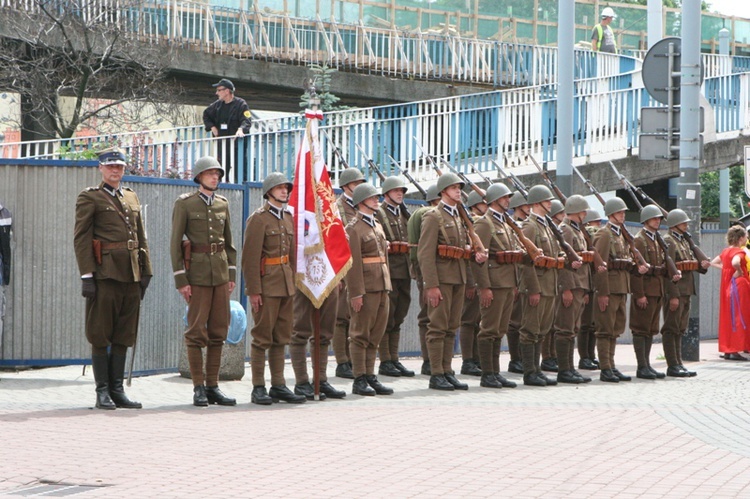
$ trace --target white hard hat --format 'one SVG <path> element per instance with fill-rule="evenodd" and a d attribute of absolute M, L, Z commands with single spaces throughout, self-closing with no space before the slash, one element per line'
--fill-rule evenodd
<path fill-rule="evenodd" d="M 616 18 L 614 11 L 611 7 L 607 7 L 602 10 L 601 14 L 601 18 L 607 18 L 611 17 L 612 18 Z"/>

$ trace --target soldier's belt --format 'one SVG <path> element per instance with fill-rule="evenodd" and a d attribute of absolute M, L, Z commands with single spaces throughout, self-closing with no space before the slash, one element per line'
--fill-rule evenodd
<path fill-rule="evenodd" d="M 264 258 L 264 261 L 265 265 L 281 265 L 286 264 L 290 261 L 288 255 L 283 255 L 279 257 Z"/>
<path fill-rule="evenodd" d="M 645 274 L 645 275 L 654 276 L 663 276 L 667 275 L 666 269 L 664 265 L 656 266 L 652 265 Z"/>
<path fill-rule="evenodd" d="M 134 240 L 127 240 L 129 241 L 117 242 L 109 242 L 101 241 L 101 249 L 104 250 L 125 249 L 132 250 L 138 249 L 138 241 Z"/>
<path fill-rule="evenodd" d="M 438 245 L 437 250 L 438 255 L 442 258 L 451 259 L 470 259 L 472 252 L 463 248 L 447 245 Z"/>
<path fill-rule="evenodd" d="M 634 264 L 631 259 L 611 259 L 607 266 L 609 270 L 623 270 L 628 271 L 632 270 Z"/>
<path fill-rule="evenodd" d="M 391 254 L 404 254 L 409 253 L 410 246 L 408 242 L 398 241 L 391 241 L 389 246 L 388 253 Z"/>
<path fill-rule="evenodd" d="M 534 262 L 534 266 L 542 268 L 555 269 L 553 268 L 561 269 L 564 267 L 565 261 L 565 257 L 557 257 L 539 256 Z"/>
<path fill-rule="evenodd" d="M 523 251 L 518 250 L 514 251 L 500 251 L 496 252 L 495 256 L 497 263 L 502 264 L 513 264 L 522 263 L 525 252 Z"/>
<path fill-rule="evenodd" d="M 192 244 L 191 246 L 192 252 L 197 253 L 208 253 L 212 254 L 217 253 L 224 251 L 225 246 L 223 242 L 218 243 L 204 244 Z"/>
<path fill-rule="evenodd" d="M 696 260 L 683 260 L 675 263 L 678 270 L 682 272 L 687 271 L 696 271 L 700 269 L 700 263 Z"/>
<path fill-rule="evenodd" d="M 579 255 L 583 263 L 593 263 L 594 259 L 594 252 L 592 251 L 580 251 Z"/>
<path fill-rule="evenodd" d="M 386 258 L 381 256 L 376 256 L 378 257 L 363 257 L 362 259 L 362 263 L 365 264 L 379 264 L 386 263 Z"/>

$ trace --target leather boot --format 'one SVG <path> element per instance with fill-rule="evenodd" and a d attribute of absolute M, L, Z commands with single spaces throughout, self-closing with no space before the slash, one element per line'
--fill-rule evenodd
<path fill-rule="evenodd" d="M 555 345 L 559 360 L 559 370 L 557 376 L 557 382 L 571 384 L 579 384 L 584 382 L 583 378 L 574 373 L 570 364 L 570 355 L 572 352 L 572 344 L 567 338 L 557 337 L 555 339 Z"/>
<path fill-rule="evenodd" d="M 519 347 L 523 362 L 523 375 L 524 385 L 533 386 L 546 386 L 546 380 L 537 376 L 534 357 L 534 344 L 519 343 Z"/>
<path fill-rule="evenodd" d="M 647 367 L 657 379 L 665 379 L 665 373 L 657 371 L 650 365 L 650 356 L 653 343 L 653 336 L 649 335 L 649 336 L 645 337 L 645 356 Z"/>
<path fill-rule="evenodd" d="M 306 382 L 302 383 L 295 384 L 294 391 L 295 394 L 304 396 L 308 400 L 314 400 L 314 388 L 310 382 Z M 319 395 L 319 400 L 322 401 L 326 399 L 326 397 L 321 388 Z"/>
<path fill-rule="evenodd" d="M 681 352 L 682 352 L 682 336 L 676 336 L 675 341 L 675 345 L 676 357 L 678 361 L 679 367 L 684 371 L 688 373 L 689 377 L 693 377 L 697 375 L 696 371 L 691 371 L 686 368 L 683 363 Z"/>
<path fill-rule="evenodd" d="M 401 377 L 401 371 L 396 367 L 392 361 L 388 360 L 389 361 L 381 361 L 378 371 L 378 374 L 393 377 Z"/>
<path fill-rule="evenodd" d="M 502 387 L 507 388 L 513 388 L 517 387 L 517 384 L 513 381 L 511 381 L 507 379 L 498 372 L 494 373 L 493 373 L 496 380 L 500 383 Z"/>
<path fill-rule="evenodd" d="M 642 336 L 637 336 L 633 335 L 633 345 L 637 361 L 637 368 L 636 377 L 642 379 L 647 379 L 652 380 L 656 379 L 656 375 L 648 368 L 648 364 L 646 358 L 646 337 Z"/>
<path fill-rule="evenodd" d="M 632 380 L 632 376 L 626 375 L 621 372 L 616 368 L 612 368 L 612 373 L 620 380 L 618 381 L 623 381 L 627 382 Z"/>
<path fill-rule="evenodd" d="M 590 370 L 598 370 L 599 368 L 598 366 L 592 359 L 588 358 L 582 358 L 579 360 L 578 367 L 579 369 Z"/>
<path fill-rule="evenodd" d="M 366 375 L 365 377 L 368 385 L 374 390 L 377 395 L 390 395 L 394 393 L 394 391 L 392 388 L 382 385 L 377 378 L 377 376 L 373 374 L 374 375 Z"/>
<path fill-rule="evenodd" d="M 673 377 L 682 377 L 686 378 L 690 376 L 689 372 L 680 368 L 680 366 L 669 366 L 666 372 L 666 376 Z"/>
<path fill-rule="evenodd" d="M 421 368 L 421 374 L 424 375 L 430 376 L 431 374 L 431 365 L 429 360 L 423 360 L 423 362 Z"/>
<path fill-rule="evenodd" d="M 193 405 L 199 407 L 207 407 L 209 404 L 206 393 L 206 389 L 204 385 L 195 385 L 194 388 Z"/>
<path fill-rule="evenodd" d="M 600 380 L 604 382 L 608 382 L 617 383 L 620 381 L 619 377 L 615 375 L 612 369 L 602 369 L 600 373 Z"/>
<path fill-rule="evenodd" d="M 215 404 L 225 406 L 232 406 L 236 405 L 236 399 L 227 396 L 220 390 L 218 386 L 206 386 L 206 394 L 209 404 Z"/>
<path fill-rule="evenodd" d="M 306 402 L 306 399 L 304 395 L 297 395 L 292 392 L 286 385 L 276 385 L 271 387 L 268 394 L 271 398 L 274 403 L 276 403 L 282 400 L 288 403 L 297 404 Z"/>
<path fill-rule="evenodd" d="M 352 393 L 358 395 L 368 396 L 372 396 L 376 395 L 375 389 L 371 388 L 366 379 L 365 375 L 361 375 L 356 377 L 353 383 L 352 389 Z"/>
<path fill-rule="evenodd" d="M 100 409 L 111 410 L 116 409 L 116 405 L 111 398 L 109 391 L 109 359 L 107 354 L 102 354 L 92 355 L 92 366 L 96 387 L 96 400 L 95 407 Z"/>
<path fill-rule="evenodd" d="M 432 389 L 444 391 L 454 391 L 455 389 L 453 385 L 446 379 L 444 373 L 439 375 L 431 375 L 429 382 L 429 388 Z"/>
<path fill-rule="evenodd" d="M 546 386 L 552 386 L 557 385 L 557 379 L 553 378 L 547 376 L 542 372 L 540 364 L 541 359 L 542 343 L 538 342 L 534 344 L 534 349 L 535 371 L 537 376 L 545 381 Z"/>
<path fill-rule="evenodd" d="M 272 405 L 273 401 L 267 392 L 265 386 L 254 386 L 251 395 L 251 403 L 261 405 Z"/>
<path fill-rule="evenodd" d="M 575 369 L 574 357 L 575 347 L 575 339 L 571 338 L 569 341 L 568 354 L 568 364 L 573 374 L 581 379 L 583 383 L 588 383 L 592 381 L 592 378 L 585 376 L 579 372 Z"/>
<path fill-rule="evenodd" d="M 320 389 L 321 400 L 323 400 L 323 395 L 329 398 L 334 399 L 342 399 L 346 397 L 346 392 L 342 390 L 339 390 L 334 387 L 327 381 L 320 381 L 319 385 Z"/>
<path fill-rule="evenodd" d="M 142 404 L 137 401 L 130 400 L 125 393 L 123 385 L 124 373 L 126 361 L 126 355 L 111 354 L 109 358 L 109 394 L 111 399 L 117 408 L 138 409 L 142 409 Z"/>
<path fill-rule="evenodd" d="M 349 379 L 354 379 L 354 375 L 352 371 L 352 362 L 346 362 L 338 364 L 336 369 L 335 376 L 340 378 Z"/>
<path fill-rule="evenodd" d="M 486 373 L 481 375 L 480 385 L 481 387 L 494 388 L 502 388 L 503 386 L 495 376 L 494 374 L 488 374 Z"/>
<path fill-rule="evenodd" d="M 444 374 L 445 379 L 453 386 L 455 390 L 467 390 L 469 389 L 468 385 L 464 383 L 459 381 L 452 372 Z"/>
<path fill-rule="evenodd" d="M 394 361 L 392 361 L 393 365 L 399 370 L 402 377 L 413 377 L 415 376 L 415 372 L 407 368 L 398 360 Z"/>
<path fill-rule="evenodd" d="M 480 369 L 478 363 L 473 359 L 467 359 L 462 361 L 461 374 L 465 375 L 478 376 L 482 376 L 482 369 Z"/>
<path fill-rule="evenodd" d="M 523 364 L 521 359 L 520 346 L 520 335 L 518 331 L 510 331 L 510 329 L 506 335 L 508 345 L 508 349 L 511 359 L 508 366 L 508 371 L 517 374 L 523 374 Z"/>
<path fill-rule="evenodd" d="M 667 363 L 668 369 L 667 375 L 669 376 L 669 368 L 675 368 L 679 365 L 675 357 L 675 336 L 667 333 L 662 335 L 662 344 L 665 358 Z"/>

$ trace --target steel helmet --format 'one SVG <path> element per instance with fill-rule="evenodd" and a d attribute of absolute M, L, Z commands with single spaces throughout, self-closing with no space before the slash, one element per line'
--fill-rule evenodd
<path fill-rule="evenodd" d="M 583 212 L 589 210 L 589 204 L 583 196 L 579 195 L 571 195 L 566 201 L 564 210 L 566 214 L 573 214 Z"/>
<path fill-rule="evenodd" d="M 497 183 L 489 186 L 486 192 L 485 196 L 485 200 L 488 204 L 493 202 L 503 197 L 512 195 L 511 191 L 505 184 L 501 184 Z"/>
<path fill-rule="evenodd" d="M 602 10 L 601 14 L 601 18 L 606 18 L 610 17 L 614 19 L 615 17 L 616 19 L 616 15 L 614 11 L 611 7 L 606 7 Z"/>
<path fill-rule="evenodd" d="M 661 210 L 656 206 L 652 204 L 645 206 L 642 210 L 640 214 L 640 222 L 643 223 L 652 218 L 663 217 Z"/>
<path fill-rule="evenodd" d="M 551 207 L 549 215 L 554 216 L 564 211 L 564 206 L 561 201 L 557 199 L 553 199 L 551 203 Z"/>
<path fill-rule="evenodd" d="M 425 201 L 429 203 L 429 202 L 440 199 L 440 195 L 436 184 L 433 184 L 426 189 L 426 197 Z"/>
<path fill-rule="evenodd" d="M 470 208 L 480 203 L 484 203 L 486 201 L 475 191 L 471 191 L 468 196 L 467 199 L 466 205 Z"/>
<path fill-rule="evenodd" d="M 543 185 L 535 185 L 529 189 L 527 200 L 528 204 L 532 205 L 540 203 L 544 201 L 553 200 L 554 197 L 550 189 Z"/>
<path fill-rule="evenodd" d="M 355 187 L 352 194 L 352 203 L 356 206 L 362 202 L 367 199 L 374 196 L 379 196 L 378 190 L 372 185 L 368 183 L 363 183 Z"/>
<path fill-rule="evenodd" d="M 521 192 L 517 190 L 512 196 L 509 204 L 509 208 L 514 209 L 524 205 L 528 205 L 528 202 Z"/>
<path fill-rule="evenodd" d="M 365 179 L 361 171 L 355 168 L 349 168 L 346 169 L 340 174 L 339 179 L 339 187 L 342 187 L 356 181 L 364 181 Z"/>
<path fill-rule="evenodd" d="M 460 188 L 464 188 L 465 184 L 459 177 L 459 176 L 453 173 L 445 173 L 440 176 L 437 182 L 437 189 L 439 193 L 441 193 L 450 186 L 455 184 L 459 184 Z"/>
<path fill-rule="evenodd" d="M 199 183 L 198 176 L 205 171 L 209 170 L 216 169 L 220 170 L 222 179 L 226 171 L 224 169 L 217 160 L 217 159 L 211 156 L 205 156 L 200 158 L 195 162 L 192 173 L 193 173 L 193 180 L 195 183 Z"/>
<path fill-rule="evenodd" d="M 603 219 L 602 218 L 598 211 L 593 209 L 588 209 L 586 212 L 585 219 L 584 217 L 583 223 L 585 224 L 596 221 L 600 221 Z"/>
<path fill-rule="evenodd" d="M 621 199 L 617 197 L 606 200 L 604 207 L 605 216 L 609 217 L 612 214 L 627 210 L 627 206 L 625 202 Z"/>
<path fill-rule="evenodd" d="M 265 199 L 269 191 L 275 187 L 281 185 L 286 184 L 290 193 L 293 188 L 293 184 L 287 179 L 286 175 L 280 172 L 273 172 L 267 176 L 264 180 L 262 184 L 262 194 Z"/>
<path fill-rule="evenodd" d="M 666 223 L 669 228 L 673 227 L 682 223 L 690 222 L 691 220 L 688 216 L 683 210 L 679 209 L 674 209 L 669 212 L 666 218 Z"/>
<path fill-rule="evenodd" d="M 405 182 L 401 177 L 397 176 L 391 176 L 384 180 L 381 186 L 381 192 L 384 196 L 388 192 L 394 189 L 401 189 L 404 193 L 408 190 L 406 186 Z"/>

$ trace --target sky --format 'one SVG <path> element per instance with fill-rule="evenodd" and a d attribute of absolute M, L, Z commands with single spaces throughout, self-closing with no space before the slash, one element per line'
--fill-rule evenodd
<path fill-rule="evenodd" d="M 708 11 L 715 12 L 719 12 L 726 15 L 741 17 L 750 19 L 750 1 L 744 0 L 707 0 L 707 2 L 710 6 Z"/>

